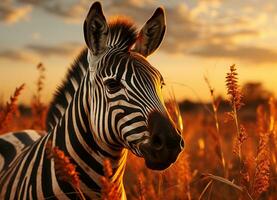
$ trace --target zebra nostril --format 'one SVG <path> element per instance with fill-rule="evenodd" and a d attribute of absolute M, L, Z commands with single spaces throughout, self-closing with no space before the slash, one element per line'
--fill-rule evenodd
<path fill-rule="evenodd" d="M 151 143 L 156 150 L 158 150 L 162 149 L 163 145 L 163 142 L 160 136 L 158 135 L 154 136 L 153 137 Z"/>

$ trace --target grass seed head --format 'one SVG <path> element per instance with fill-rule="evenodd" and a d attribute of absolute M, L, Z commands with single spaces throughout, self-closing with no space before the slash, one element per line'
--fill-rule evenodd
<path fill-rule="evenodd" d="M 231 105 L 235 107 L 237 111 L 238 110 L 239 110 L 243 104 L 242 101 L 242 94 L 238 84 L 238 74 L 236 71 L 236 67 L 237 66 L 233 65 L 231 67 L 230 65 L 230 70 L 227 74 L 226 79 L 227 93 L 229 96 L 229 98 Z"/>
<path fill-rule="evenodd" d="M 102 186 L 101 188 L 102 200 L 119 200 L 120 198 L 120 197 L 118 190 L 118 185 L 117 187 L 116 183 L 112 182 L 111 178 L 113 174 L 112 166 L 109 160 L 107 159 L 106 158 L 103 162 L 103 164 L 104 176 L 101 176 L 100 179 Z"/>
<path fill-rule="evenodd" d="M 246 130 L 243 125 L 240 125 L 240 129 L 239 134 L 235 139 L 235 141 L 233 149 L 233 153 L 236 153 L 234 154 L 239 155 L 239 148 L 240 150 L 242 148 L 242 144 L 247 140 L 248 136 L 246 132 Z"/>
<path fill-rule="evenodd" d="M 256 167 L 254 176 L 254 180 L 252 186 L 252 195 L 254 198 L 258 198 L 262 192 L 266 192 L 270 185 L 270 163 L 269 142 L 269 135 L 270 137 L 268 122 L 268 118 L 266 114 L 265 110 L 263 106 L 259 106 L 257 110 L 257 116 L 258 122 L 259 142 L 257 155 L 256 160 Z"/>
<path fill-rule="evenodd" d="M 21 86 L 15 89 L 14 93 L 10 98 L 9 102 L 7 102 L 5 107 L 1 113 L 0 114 L 0 130 L 4 128 L 9 122 L 12 118 L 13 114 L 15 114 L 17 111 L 17 102 L 20 95 L 25 86 L 25 84 L 22 84 Z"/>
<path fill-rule="evenodd" d="M 64 153 L 64 152 L 57 147 L 55 146 L 54 148 L 51 141 L 50 140 L 47 144 L 46 151 L 47 157 L 48 159 L 52 159 L 54 160 L 56 173 L 58 179 L 66 182 L 70 183 L 73 187 L 78 188 L 80 187 L 80 181 L 79 176 L 76 170 L 76 166 L 70 162 L 70 159 Z"/>

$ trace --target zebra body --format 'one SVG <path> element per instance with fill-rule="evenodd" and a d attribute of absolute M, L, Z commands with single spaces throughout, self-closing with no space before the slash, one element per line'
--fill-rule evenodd
<path fill-rule="evenodd" d="M 127 152 L 124 148 L 120 151 L 111 149 L 107 146 L 100 143 L 96 143 L 94 138 L 88 121 L 84 122 L 83 120 L 88 120 L 90 115 L 89 110 L 90 110 L 87 99 L 89 90 L 85 90 L 89 87 L 80 87 L 77 91 L 60 121 L 55 127 L 53 131 L 38 139 L 16 157 L 9 168 L 1 173 L 0 184 L 0 199 L 43 199 L 55 197 L 59 199 L 77 199 L 76 193 L 70 184 L 60 181 L 55 172 L 54 167 L 54 162 L 47 158 L 46 153 L 46 145 L 49 140 L 53 141 L 53 146 L 57 146 L 62 150 L 71 158 L 71 162 L 77 166 L 77 170 L 80 178 L 80 188 L 88 198 L 95 199 L 100 198 L 100 177 L 104 175 L 102 167 L 103 159 L 111 158 L 116 177 L 112 177 L 116 180 L 121 180 L 118 183 L 119 193 L 122 193 L 122 199 L 125 199 L 125 196 L 122 181 L 122 176 L 125 165 L 120 164 L 126 162 Z M 89 72 L 84 78 L 81 84 L 89 84 L 88 79 Z M 10 137 L 10 135 L 6 135 L 2 137 Z M 29 177 L 25 174 L 32 174 Z M 28 135 L 33 134 L 30 131 Z M 12 135 L 17 134 L 12 132 Z"/>
<path fill-rule="evenodd" d="M 27 148 L 31 145 L 38 139 L 41 137 L 41 133 L 37 132 L 33 130 L 23 130 L 25 131 L 18 132 L 14 132 L 6 133 L 5 135 L 1 135 L 0 138 L 0 172 L 8 168 L 11 163 L 15 158 L 15 157 L 19 155 Z M 0 177 L 2 177 L 1 174 Z"/>
<path fill-rule="evenodd" d="M 126 199 L 123 184 L 123 178 L 128 150 L 138 156 L 144 157 L 147 167 L 157 170 L 161 170 L 170 166 L 177 158 L 183 146 L 183 142 L 165 108 L 161 93 L 161 87 L 163 83 L 163 79 L 160 73 L 145 60 L 147 56 L 157 49 L 163 37 L 165 29 L 164 11 L 159 7 L 138 34 L 133 24 L 125 20 L 120 19 L 107 24 L 100 3 L 96 2 L 91 7 L 84 24 L 84 35 L 88 49 L 84 50 L 78 58 L 63 84 L 58 91 L 49 109 L 47 124 L 48 133 L 39 138 L 34 136 L 34 140 L 30 144 L 20 148 L 9 164 L 0 164 L 4 166 L 0 173 L 0 199 L 74 199 L 79 198 L 71 184 L 61 180 L 56 173 L 54 161 L 46 157 L 46 147 L 49 141 L 60 149 L 69 157 L 76 168 L 80 178 L 80 189 L 87 199 L 101 199 L 101 186 L 100 177 L 104 175 L 103 168 L 103 160 L 108 159 L 112 162 L 113 174 L 110 179 L 118 188 L 118 193 L 121 199 Z M 32 136 L 31 130 L 24 135 Z M 5 155 L 4 149 L 0 154 Z M 8 135 L 2 137 L 8 139 Z"/>

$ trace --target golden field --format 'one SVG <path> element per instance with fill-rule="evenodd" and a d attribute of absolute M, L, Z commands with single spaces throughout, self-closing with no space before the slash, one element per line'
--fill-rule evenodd
<path fill-rule="evenodd" d="M 229 100 L 223 100 L 215 94 L 214 89 L 206 78 L 207 88 L 211 95 L 211 103 L 205 103 L 180 102 L 180 111 L 174 98 L 169 99 L 166 104 L 169 112 L 178 127 L 183 129 L 183 137 L 185 141 L 185 148 L 177 162 L 165 171 L 159 172 L 148 170 L 144 165 L 143 159 L 135 157 L 130 152 L 125 173 L 125 187 L 128 199 L 135 200 L 174 200 L 197 199 L 277 199 L 277 101 L 268 93 L 264 92 L 253 97 L 253 91 L 242 90 L 238 84 L 238 75 L 234 64 L 227 73 L 221 75 L 226 77 L 226 92 L 229 96 Z M 24 85 L 18 88 L 7 102 L 0 102 L 0 133 L 25 129 L 32 129 L 43 130 L 45 126 L 45 118 L 47 111 L 47 105 L 43 102 L 41 92 L 45 86 L 44 68 L 41 64 L 37 67 L 39 74 L 37 85 L 37 90 L 32 101 L 29 106 L 17 105 L 20 93 L 24 93 Z M 112 186 L 103 191 L 105 199 L 117 199 L 112 193 Z M 109 184 L 109 180 L 103 176 L 103 184 Z M 254 84 L 256 91 L 261 88 Z"/>

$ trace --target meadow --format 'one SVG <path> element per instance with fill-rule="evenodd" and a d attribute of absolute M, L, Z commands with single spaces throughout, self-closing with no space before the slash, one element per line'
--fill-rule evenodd
<path fill-rule="evenodd" d="M 192 110 L 192 106 L 183 102 L 176 102 L 174 95 L 166 101 L 168 110 L 179 129 L 183 129 L 183 137 L 185 141 L 185 148 L 177 162 L 168 169 L 161 172 L 152 171 L 146 168 L 143 160 L 129 153 L 125 176 L 125 187 L 128 199 L 133 200 L 174 200 L 197 199 L 255 199 L 277 199 L 277 102 L 273 96 L 268 96 L 252 106 L 253 101 L 246 101 L 242 90 L 239 84 L 239 74 L 236 66 L 232 65 L 229 71 L 221 75 L 226 77 L 226 92 L 229 98 L 224 100 L 216 95 L 214 89 L 206 78 L 207 88 L 210 92 L 211 98 L 210 103 L 200 104 Z M 40 63 L 37 67 L 39 75 L 37 79 L 37 90 L 29 105 L 18 105 L 18 100 L 25 89 L 24 84 L 16 88 L 10 99 L 0 103 L 0 134 L 16 130 L 29 129 L 44 130 L 48 105 L 42 101 L 43 97 L 41 93 L 46 83 L 44 73 L 46 68 Z M 102 181 L 105 186 L 103 190 L 103 200 L 117 199 L 113 186 L 109 180 L 110 167 L 108 160 L 105 165 L 105 176 Z M 58 149 L 50 149 L 49 159 L 54 158 L 63 165 L 69 166 L 70 170 L 75 170 L 74 166 L 70 166 L 69 162 L 59 161 L 60 157 L 56 156 Z M 74 176 L 74 180 L 79 178 Z M 84 198 L 80 194 L 80 199 Z"/>

